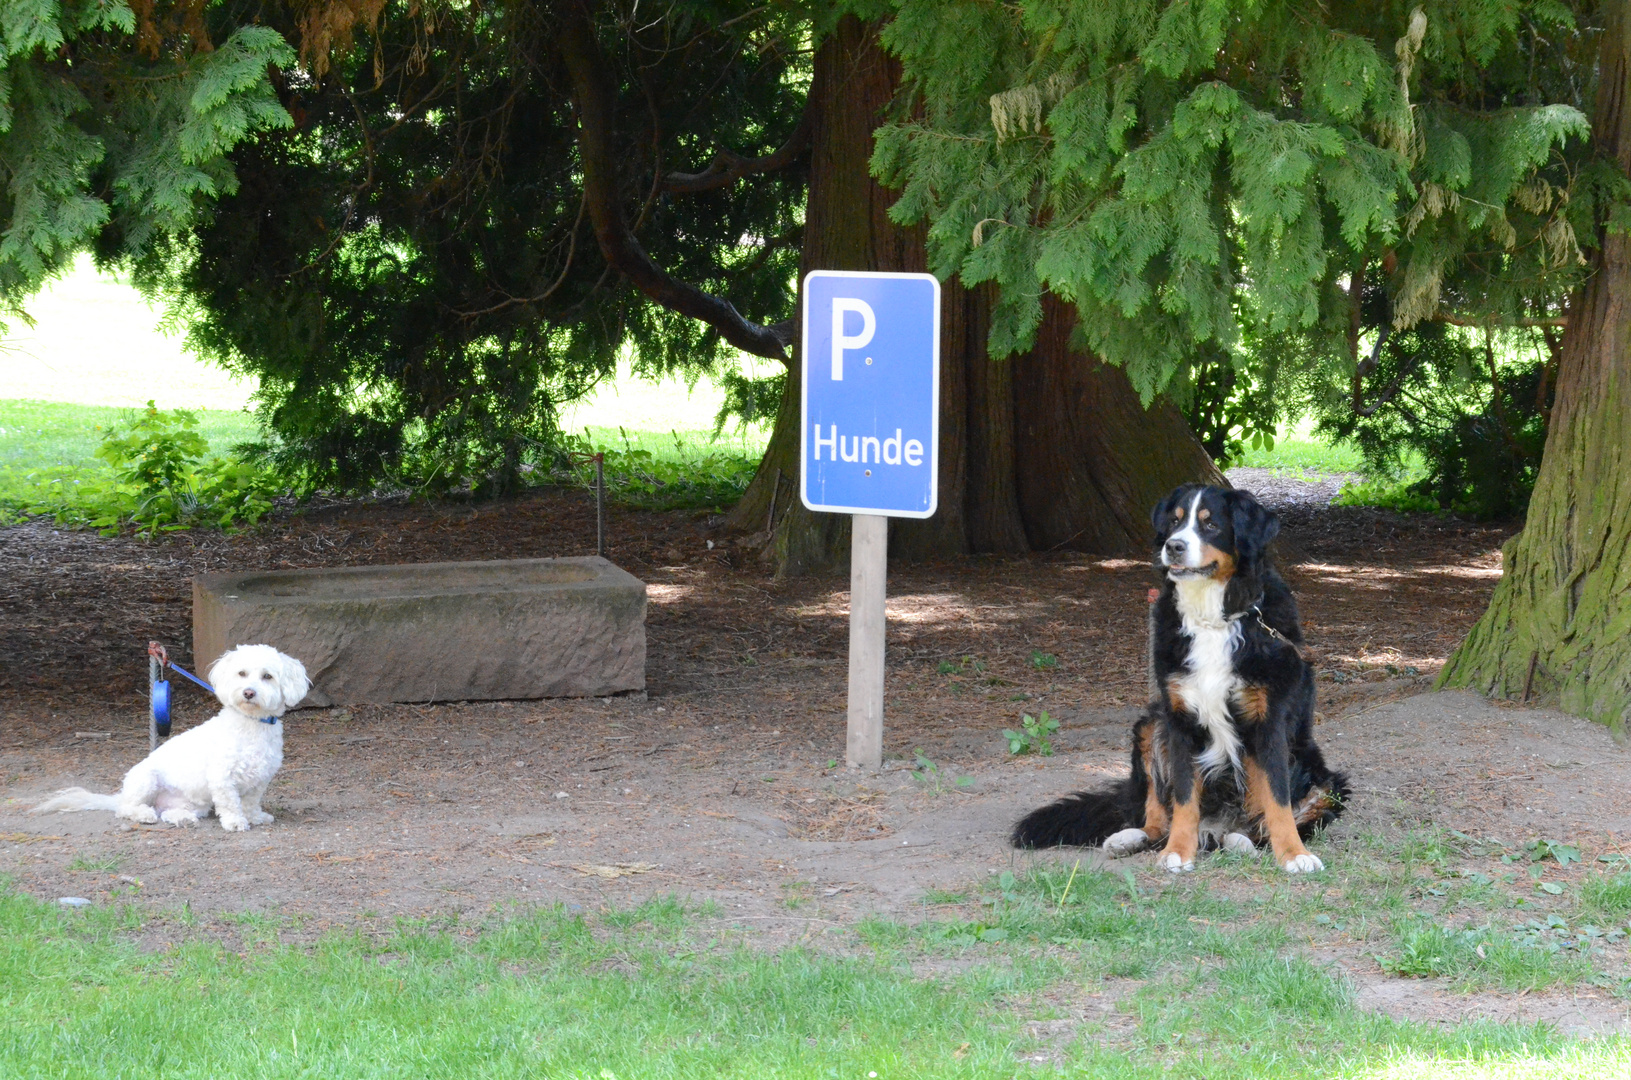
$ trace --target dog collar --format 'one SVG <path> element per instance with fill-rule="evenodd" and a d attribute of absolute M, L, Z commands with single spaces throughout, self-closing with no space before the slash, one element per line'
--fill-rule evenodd
<path fill-rule="evenodd" d="M 1225 617 L 1227 622 L 1239 621 L 1248 615 L 1254 616 L 1258 624 L 1273 638 L 1297 651 L 1301 656 L 1301 649 L 1265 620 L 1260 609 L 1261 596 L 1244 610 L 1232 616 Z"/>
<path fill-rule="evenodd" d="M 1260 607 L 1266 595 L 1260 592 L 1258 596 L 1239 612 L 1223 617 L 1226 623 L 1236 622 L 1249 615 L 1255 615 L 1259 622 L 1263 622 Z"/>
<path fill-rule="evenodd" d="M 275 716 L 259 718 L 261 723 L 269 725 L 276 725 L 279 718 Z"/>

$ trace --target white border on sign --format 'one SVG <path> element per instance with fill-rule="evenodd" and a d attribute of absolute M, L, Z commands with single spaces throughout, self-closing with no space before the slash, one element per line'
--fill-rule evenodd
<path fill-rule="evenodd" d="M 801 373 L 800 450 L 799 491 L 801 501 L 806 508 L 816 512 L 860 514 L 915 519 L 926 519 L 933 516 L 938 507 L 938 451 L 941 360 L 940 351 L 941 315 L 941 284 L 933 274 L 916 272 L 888 272 L 813 270 L 804 277 L 800 303 L 802 328 L 800 345 Z M 932 462 L 929 506 L 924 512 L 818 504 L 810 502 L 807 491 L 807 471 L 810 431 L 808 416 L 809 329 L 811 325 L 808 310 L 810 297 L 809 282 L 816 277 L 921 280 L 931 283 L 933 300 L 931 437 L 930 458 Z"/>

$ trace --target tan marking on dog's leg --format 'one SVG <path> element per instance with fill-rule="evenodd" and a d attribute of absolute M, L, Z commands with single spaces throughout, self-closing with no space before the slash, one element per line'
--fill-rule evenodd
<path fill-rule="evenodd" d="M 1144 810 L 1145 822 L 1143 829 L 1151 844 L 1158 842 L 1168 833 L 1170 824 L 1167 810 L 1159 797 L 1153 741 L 1154 724 L 1140 734 L 1140 751 L 1148 783 Z"/>
<path fill-rule="evenodd" d="M 1294 819 L 1299 827 L 1316 821 L 1332 808 L 1336 802 L 1334 795 L 1329 789 L 1322 787 L 1313 787 L 1294 813 Z"/>
<path fill-rule="evenodd" d="M 1166 845 L 1158 862 L 1165 868 L 1175 873 L 1192 870 L 1198 848 L 1202 778 L 1198 773 L 1194 779 L 1194 783 L 1189 800 L 1177 803 L 1173 808 L 1169 833 Z"/>
<path fill-rule="evenodd" d="M 1183 697 L 1180 687 L 1180 678 L 1175 675 L 1168 678 L 1166 687 L 1170 706 L 1173 712 L 1189 712 L 1187 700 Z"/>
<path fill-rule="evenodd" d="M 1277 863 L 1291 873 L 1309 872 L 1323 869 L 1323 863 L 1306 848 L 1299 835 L 1290 807 L 1280 803 L 1274 797 L 1267 775 L 1258 762 L 1248 757 L 1244 763 L 1247 780 L 1246 806 L 1249 812 L 1261 818 Z"/>
<path fill-rule="evenodd" d="M 1241 687 L 1234 692 L 1234 701 L 1243 719 L 1253 722 L 1260 722 L 1267 716 L 1269 705 L 1269 694 L 1266 687 L 1249 685 Z"/>

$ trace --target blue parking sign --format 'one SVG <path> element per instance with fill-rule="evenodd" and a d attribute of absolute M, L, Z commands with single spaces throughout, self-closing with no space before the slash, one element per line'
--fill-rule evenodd
<path fill-rule="evenodd" d="M 805 278 L 803 294 L 801 499 L 810 510 L 927 519 L 937 510 L 940 284 L 932 274 L 914 273 L 813 271 Z"/>

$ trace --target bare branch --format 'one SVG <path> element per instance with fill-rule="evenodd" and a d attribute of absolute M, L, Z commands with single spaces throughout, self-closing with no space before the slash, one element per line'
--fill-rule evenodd
<path fill-rule="evenodd" d="M 749 175 L 774 172 L 790 167 L 804 154 L 810 144 L 812 126 L 811 111 L 807 108 L 797 127 L 784 145 L 769 155 L 756 158 L 745 158 L 727 150 L 720 150 L 705 171 L 694 174 L 671 172 L 663 179 L 663 191 L 674 194 L 695 194 L 724 188 Z"/>
<path fill-rule="evenodd" d="M 609 65 L 596 40 L 589 0 L 573 0 L 559 5 L 560 21 L 556 44 L 569 76 L 579 124 L 578 139 L 585 202 L 602 256 L 648 298 L 673 311 L 708 323 L 730 344 L 754 355 L 786 361 L 792 337 L 791 328 L 769 327 L 749 322 L 727 301 L 674 278 L 653 262 L 628 226 L 618 195 L 614 138 L 616 96 Z"/>
<path fill-rule="evenodd" d="M 1438 312 L 1431 316 L 1431 320 L 1457 326 L 1467 327 L 1505 329 L 1510 328 L 1565 328 L 1568 324 L 1567 317 L 1503 319 L 1499 318 L 1479 318 L 1442 312 Z"/>

